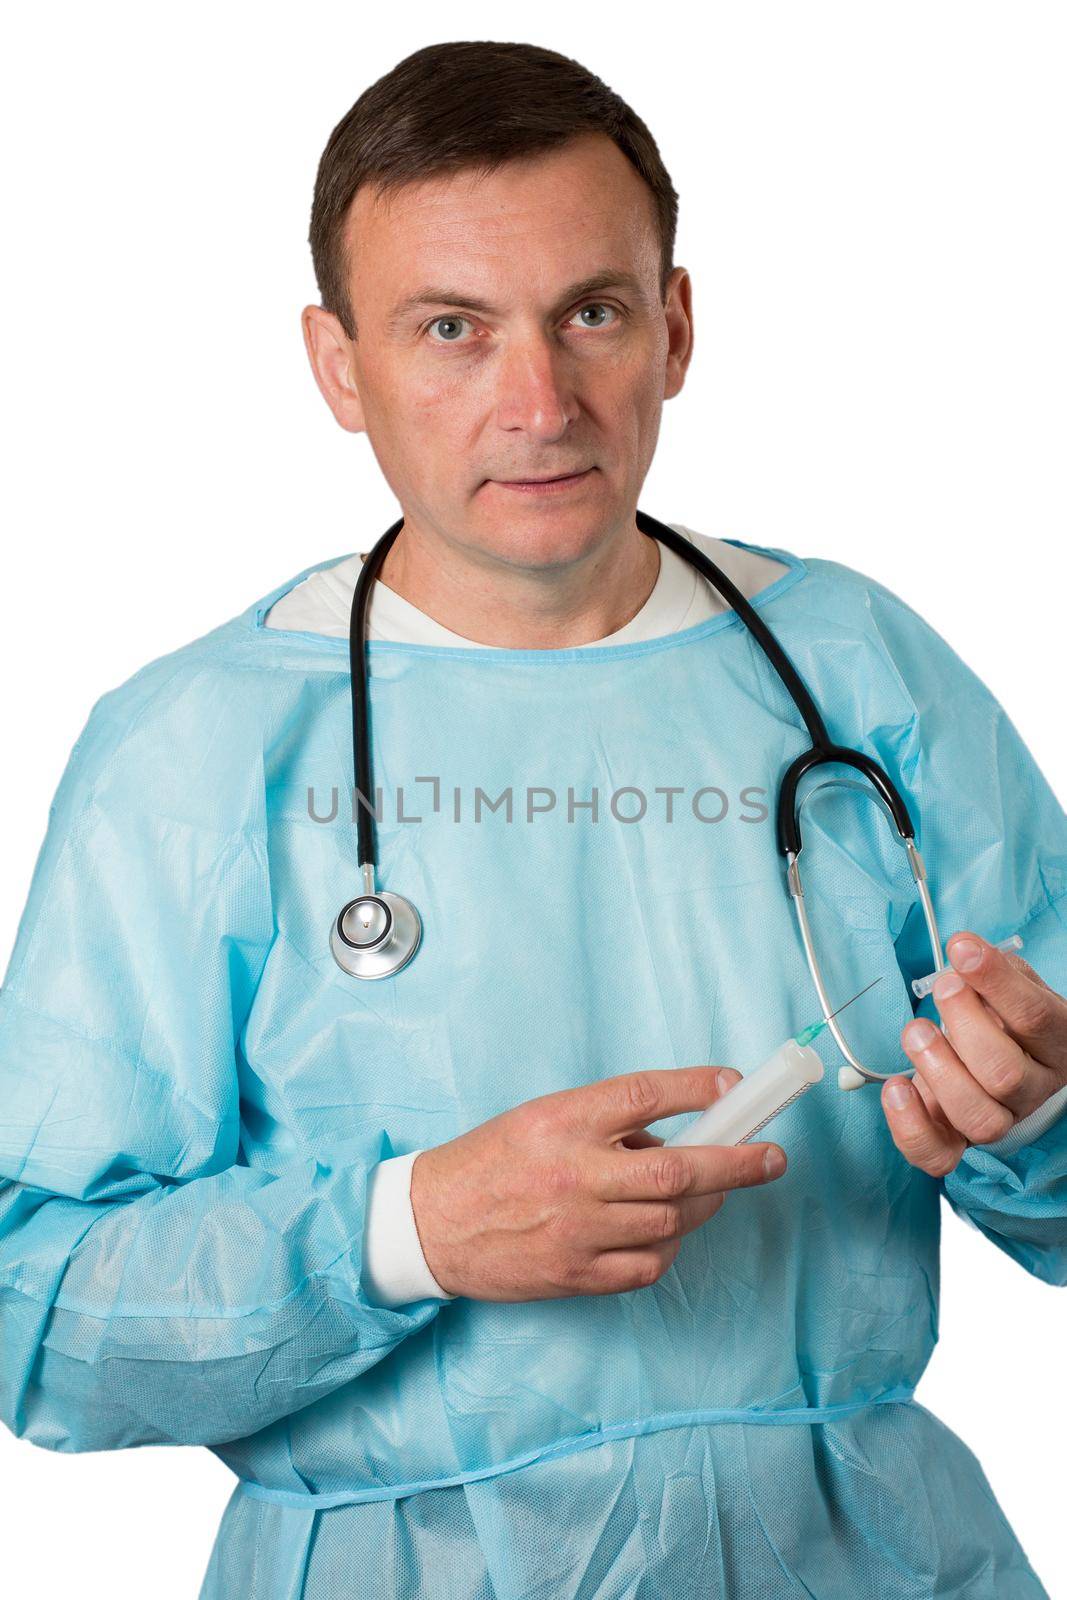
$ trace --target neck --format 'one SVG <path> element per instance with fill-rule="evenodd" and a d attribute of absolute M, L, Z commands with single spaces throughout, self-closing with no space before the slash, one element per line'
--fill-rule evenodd
<path fill-rule="evenodd" d="M 480 550 L 459 547 L 406 521 L 388 553 L 378 577 L 392 591 L 449 630 L 475 642 L 505 648 L 554 649 L 588 644 L 614 633 L 632 619 L 648 600 L 660 573 L 659 541 L 644 535 L 633 521 L 573 560 L 546 566 L 521 566 Z"/>

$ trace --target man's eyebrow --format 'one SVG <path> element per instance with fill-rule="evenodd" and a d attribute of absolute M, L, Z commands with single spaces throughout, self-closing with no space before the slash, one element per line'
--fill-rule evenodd
<path fill-rule="evenodd" d="M 441 304 L 482 313 L 494 313 L 498 309 L 488 302 L 461 291 L 433 286 L 425 286 L 400 301 L 392 308 L 387 321 L 388 332 L 394 332 L 411 312 L 420 308 Z M 634 293 L 643 301 L 647 300 L 642 281 L 634 274 L 624 269 L 604 269 L 575 282 L 563 291 L 557 302 L 557 309 L 561 310 L 574 301 L 601 291 L 615 288 L 628 290 Z"/>

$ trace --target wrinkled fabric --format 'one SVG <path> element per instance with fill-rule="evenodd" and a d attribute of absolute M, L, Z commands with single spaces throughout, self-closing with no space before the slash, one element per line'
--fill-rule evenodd
<path fill-rule="evenodd" d="M 1067 1283 L 1067 1118 L 1005 1158 L 974 1147 L 941 1183 L 909 1165 L 893 1146 L 876 1091 L 839 1092 L 834 1041 L 818 1039 L 828 1074 L 773 1125 L 790 1165 L 778 1182 L 731 1194 L 655 1285 L 628 1293 L 517 1303 L 422 1300 L 388 1310 L 360 1284 L 366 1181 L 379 1159 L 446 1141 L 523 1100 L 626 1072 L 715 1061 L 749 1069 L 819 1013 L 773 838 L 778 777 L 809 740 L 792 701 L 735 614 L 726 613 L 669 636 L 624 645 L 541 651 L 369 642 L 380 885 L 410 897 L 425 925 L 420 952 L 394 979 L 360 984 L 333 963 L 327 935 L 340 905 L 357 892 L 347 641 L 263 627 L 266 609 L 312 567 L 203 638 L 152 663 L 95 703 L 56 793 L 0 1000 L 0 1417 L 23 1439 L 63 1452 L 167 1443 L 209 1445 L 238 1477 L 205 1578 L 202 1597 L 639 1597 L 1033 1597 L 1045 1595 L 973 1454 L 913 1396 L 937 1338 L 940 1195 L 1024 1268 L 1048 1283 Z M 755 546 L 791 569 L 754 600 L 821 706 L 830 734 L 881 761 L 911 804 L 944 937 L 968 925 L 995 939 L 1021 931 L 1026 959 L 1055 990 L 1067 992 L 1067 817 L 1003 709 L 933 629 L 883 586 L 842 565 Z M 849 1038 L 875 1064 L 897 1062 L 913 977 L 930 968 L 901 854 L 873 806 L 804 821 L 812 896 L 835 921 L 834 986 L 882 980 L 853 1011 Z M 651 1125 L 667 1137 L 690 1113 Z"/>

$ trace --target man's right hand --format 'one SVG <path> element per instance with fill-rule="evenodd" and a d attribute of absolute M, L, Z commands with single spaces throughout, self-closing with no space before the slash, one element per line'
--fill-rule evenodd
<path fill-rule="evenodd" d="M 516 1302 L 628 1291 L 654 1284 L 674 1261 L 683 1236 L 716 1215 L 728 1190 L 768 1182 L 786 1170 L 782 1147 L 764 1141 L 734 1146 L 671 1146 L 646 1131 L 645 1124 L 682 1111 L 700 1112 L 742 1077 L 727 1067 L 693 1066 L 630 1073 L 526 1101 L 444 1144 L 421 1152 L 412 1165 L 410 1194 L 418 1232 L 429 1270 L 445 1292 L 480 1300 Z M 778 1167 L 764 1165 L 769 1156 L 781 1160 Z"/>

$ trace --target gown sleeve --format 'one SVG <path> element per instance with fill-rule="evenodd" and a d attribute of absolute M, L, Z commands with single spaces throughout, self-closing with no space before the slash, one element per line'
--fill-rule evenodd
<path fill-rule="evenodd" d="M 967 927 L 994 943 L 1017 931 L 1025 942 L 1019 953 L 1058 994 L 1067 995 L 1067 815 L 1014 724 L 990 691 L 935 630 L 889 590 L 869 584 L 868 611 L 891 661 L 905 713 L 895 754 L 897 773 L 909 798 L 943 943 Z M 995 1144 L 971 1146 L 939 1185 L 953 1210 L 1036 1277 L 1051 1284 L 1067 1285 L 1067 1090 L 1062 1090 Z M 907 982 L 930 970 L 930 952 L 920 907 L 914 906 L 897 941 L 898 959 Z M 915 1010 L 938 1021 L 935 1002 L 928 995 Z"/>
<path fill-rule="evenodd" d="M 380 1160 L 394 1155 L 385 1128 L 362 1126 L 327 1149 L 247 1164 L 242 1146 L 240 1079 L 243 1028 L 273 935 L 273 914 L 263 821 L 263 752 L 233 713 L 233 685 L 197 688 L 145 670 L 95 704 L 56 790 L 0 998 L 0 1418 L 17 1435 L 56 1451 L 81 1451 L 163 1443 L 214 1445 L 250 1434 L 364 1374 L 439 1312 L 439 1299 L 391 1307 L 374 1304 L 361 1281 L 367 1181 Z"/>

